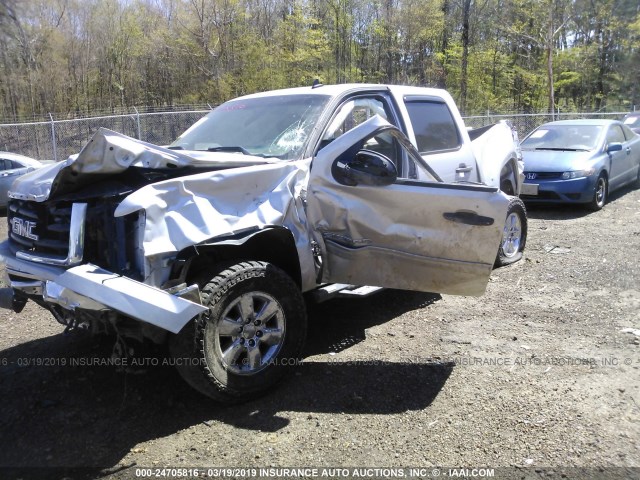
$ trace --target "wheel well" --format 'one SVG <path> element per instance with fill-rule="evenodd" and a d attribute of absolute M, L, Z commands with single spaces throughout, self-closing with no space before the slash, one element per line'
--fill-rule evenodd
<path fill-rule="evenodd" d="M 192 283 L 216 265 L 224 262 L 240 260 L 250 260 L 265 261 L 278 267 L 290 276 L 295 283 L 300 287 L 302 283 L 298 253 L 292 233 L 284 227 L 273 227 L 262 230 L 258 230 L 231 238 L 212 240 L 183 250 L 178 256 L 171 274 L 171 278 Z"/>
<path fill-rule="evenodd" d="M 515 190 L 512 183 L 510 179 L 503 179 L 505 180 L 501 180 L 500 188 L 501 192 L 502 190 L 505 194 L 513 196 L 515 194 Z"/>
<path fill-rule="evenodd" d="M 510 159 L 502 168 L 500 176 L 500 189 L 505 193 L 512 196 L 516 194 L 516 189 L 517 181 L 516 176 L 517 168 L 515 159 Z"/>

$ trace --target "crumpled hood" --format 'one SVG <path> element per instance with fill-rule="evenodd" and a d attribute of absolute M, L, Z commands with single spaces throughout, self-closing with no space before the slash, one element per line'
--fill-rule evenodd
<path fill-rule="evenodd" d="M 105 176 L 121 173 L 131 167 L 150 169 L 165 169 L 169 170 L 187 167 L 216 169 L 263 164 L 274 162 L 259 157 L 245 156 L 233 153 L 215 152 L 192 152 L 188 155 L 180 151 L 172 150 L 132 138 L 105 128 L 100 128 L 83 148 L 79 154 L 70 156 L 67 160 L 47 166 L 18 178 L 9 192 L 11 198 L 44 202 L 56 191 L 68 192 L 88 182 L 88 177 L 94 179 L 96 175 Z"/>
<path fill-rule="evenodd" d="M 8 197 L 23 200 L 31 200 L 39 202 L 45 201 L 49 196 L 52 183 L 62 169 L 68 166 L 72 159 L 70 158 L 64 161 L 47 165 L 19 177 L 15 180 L 8 193 Z"/>
<path fill-rule="evenodd" d="M 147 256 L 176 251 L 212 238 L 232 234 L 247 229 L 275 225 L 284 226 L 303 235 L 305 230 L 292 203 L 298 202 L 309 168 L 309 160 L 292 162 L 280 162 L 274 165 L 246 167 L 218 172 L 209 172 L 172 179 L 147 185 L 127 196 L 120 204 L 114 213 L 116 217 L 128 215 L 139 210 L 145 210 L 144 252 Z"/>
<path fill-rule="evenodd" d="M 296 242 L 305 289 L 311 289 L 315 276 L 305 219 L 302 193 L 309 170 L 310 158 L 292 162 L 227 152 L 176 151 L 140 141 L 106 129 L 101 128 L 79 154 L 21 177 L 10 193 L 10 197 L 44 202 L 51 197 L 73 192 L 110 178 L 131 168 L 162 170 L 175 173 L 138 187 L 124 198 L 113 213 L 116 217 L 144 211 L 144 227 L 142 246 L 146 260 L 145 277 L 158 274 L 159 280 L 149 281 L 153 284 L 163 284 L 169 272 L 163 262 L 164 255 L 173 254 L 189 246 L 245 230 L 279 226 L 291 231 Z"/>

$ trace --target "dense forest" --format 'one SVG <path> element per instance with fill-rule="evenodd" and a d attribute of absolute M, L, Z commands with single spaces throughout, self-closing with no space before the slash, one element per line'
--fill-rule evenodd
<path fill-rule="evenodd" d="M 317 78 L 324 83 L 365 82 L 435 86 L 449 89 L 464 113 L 487 112 L 596 111 L 640 105 L 640 2 L 636 0 L 0 0 L 0 120 L 7 121 L 36 118 L 53 111 L 59 116 L 76 116 L 143 106 L 160 109 L 189 104 L 215 104 L 235 96 L 257 91 L 310 84 Z"/>

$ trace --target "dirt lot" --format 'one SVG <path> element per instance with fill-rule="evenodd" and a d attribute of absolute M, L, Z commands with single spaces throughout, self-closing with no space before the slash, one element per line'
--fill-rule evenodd
<path fill-rule="evenodd" d="M 310 307 L 310 330 L 303 364 L 292 377 L 265 398 L 243 405 L 222 408 L 191 390 L 170 366 L 162 366 L 162 353 L 150 350 L 136 354 L 159 364 L 122 372 L 112 366 L 69 365 L 72 359 L 87 362 L 109 358 L 112 344 L 82 335 L 64 335 L 52 316 L 32 303 L 19 315 L 4 310 L 0 315 L 0 465 L 4 467 L 85 467 L 89 470 L 67 472 L 70 478 L 80 475 L 134 478 L 139 467 L 422 467 L 428 469 L 462 467 L 511 467 L 500 471 L 504 477 L 547 476 L 566 467 L 585 467 L 564 472 L 571 479 L 608 474 L 613 478 L 640 477 L 640 451 L 640 337 L 623 329 L 640 329 L 640 190 L 627 189 L 615 195 L 603 211 L 593 213 L 571 208 L 532 208 L 525 260 L 494 272 L 485 297 L 475 298 L 388 291 L 367 299 L 341 300 Z M 28 470 L 19 473 L 45 477 L 57 476 L 61 470 Z M 20 472 L 3 469 L 0 474 L 4 479 Z M 2 218 L 0 237 L 6 237 L 6 226 Z M 602 472 L 598 467 L 626 467 Z"/>

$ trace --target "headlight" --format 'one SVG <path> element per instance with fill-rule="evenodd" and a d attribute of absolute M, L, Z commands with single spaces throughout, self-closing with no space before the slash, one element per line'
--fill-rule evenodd
<path fill-rule="evenodd" d="M 567 180 L 567 179 L 571 179 L 591 176 L 595 173 L 595 169 L 591 168 L 591 169 L 572 171 L 565 172 L 563 173 L 561 178 Z"/>

